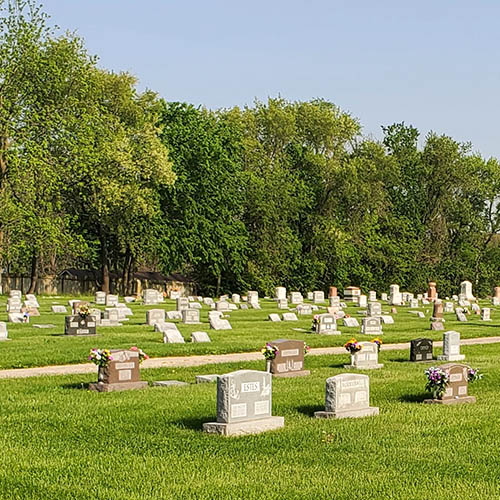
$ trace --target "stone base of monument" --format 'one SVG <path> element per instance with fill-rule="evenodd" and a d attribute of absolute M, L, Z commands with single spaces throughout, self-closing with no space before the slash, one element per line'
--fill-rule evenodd
<path fill-rule="evenodd" d="M 331 330 L 326 330 L 328 331 L 317 332 L 317 334 L 322 335 L 341 335 L 342 333 L 341 331 Z"/>
<path fill-rule="evenodd" d="M 426 399 L 425 398 L 424 403 L 429 404 L 437 404 L 452 405 L 464 403 L 475 403 L 477 399 L 473 396 L 466 396 L 464 397 L 453 398 L 441 400 L 437 399 Z"/>
<path fill-rule="evenodd" d="M 298 377 L 306 376 L 310 375 L 310 371 L 308 370 L 301 370 L 299 371 L 292 371 L 281 373 L 272 373 L 273 377 L 285 378 Z"/>
<path fill-rule="evenodd" d="M 277 416 L 273 416 L 267 418 L 242 422 L 226 423 L 212 422 L 203 424 L 203 431 L 208 433 L 226 436 L 239 436 L 253 434 L 257 434 L 277 429 L 284 427 L 284 417 Z"/>
<path fill-rule="evenodd" d="M 195 377 L 195 381 L 197 384 L 202 383 L 210 383 L 217 382 L 219 375 L 217 374 L 210 374 L 206 375 L 196 375 Z"/>
<path fill-rule="evenodd" d="M 381 364 L 377 363 L 378 364 L 375 364 L 367 366 L 357 366 L 349 364 L 350 365 L 344 365 L 345 370 L 346 369 L 363 370 L 368 370 L 379 369 L 383 367 L 384 365 L 385 364 Z"/>
<path fill-rule="evenodd" d="M 448 356 L 444 355 L 439 355 L 437 356 L 437 360 L 442 361 L 450 361 L 448 362 L 455 361 L 460 361 L 465 359 L 465 355 L 461 354 L 457 355 L 452 355 Z"/>
<path fill-rule="evenodd" d="M 136 382 L 114 383 L 108 384 L 102 382 L 94 383 L 89 384 L 89 390 L 100 392 L 106 392 L 121 391 L 138 389 L 142 389 L 148 386 L 148 382 L 144 381 L 140 381 Z"/>
<path fill-rule="evenodd" d="M 315 418 L 341 419 L 344 418 L 357 418 L 371 416 L 375 416 L 379 414 L 379 407 L 369 407 L 367 408 L 359 409 L 355 409 L 344 411 L 331 412 L 327 411 L 319 411 L 314 413 Z"/>
<path fill-rule="evenodd" d="M 175 380 L 168 380 L 164 381 L 158 381 L 152 382 L 152 386 L 164 387 L 185 386 L 189 386 L 190 384 L 186 382 Z"/>
<path fill-rule="evenodd" d="M 434 331 L 440 331 L 444 330 L 444 326 L 442 322 L 440 321 L 432 321 L 430 325 L 430 329 Z"/>

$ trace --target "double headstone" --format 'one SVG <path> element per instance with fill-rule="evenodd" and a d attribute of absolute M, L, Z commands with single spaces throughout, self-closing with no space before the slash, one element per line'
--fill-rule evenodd
<path fill-rule="evenodd" d="M 369 416 L 374 416 L 379 414 L 379 407 L 369 407 L 369 378 L 367 375 L 347 373 L 349 374 L 340 374 L 327 379 L 326 384 L 325 411 L 314 412 L 315 418 L 353 418 Z"/>
<path fill-rule="evenodd" d="M 310 304 L 298 304 L 296 308 L 298 316 L 299 315 L 311 315 L 312 313 L 312 308 Z"/>
<path fill-rule="evenodd" d="M 415 339 L 410 342 L 410 361 L 414 362 L 429 361 L 433 361 L 433 342 L 431 339 L 423 338 L 418 338 L 420 339 Z"/>
<path fill-rule="evenodd" d="M 366 317 L 362 319 L 361 333 L 369 335 L 382 335 L 383 333 L 380 317 Z"/>
<path fill-rule="evenodd" d="M 162 309 L 151 309 L 146 312 L 146 323 L 151 326 L 155 325 L 157 323 L 166 321 L 165 320 L 165 311 Z"/>
<path fill-rule="evenodd" d="M 118 296 L 119 295 L 115 295 L 109 294 L 106 297 L 106 306 L 111 307 L 116 307 L 119 301 Z"/>
<path fill-rule="evenodd" d="M 143 301 L 144 305 L 154 305 L 158 304 L 158 294 L 156 290 L 152 289 L 145 289 L 143 292 Z"/>
<path fill-rule="evenodd" d="M 82 315 L 77 314 L 75 315 L 65 317 L 65 335 L 96 335 L 96 323 L 95 318 L 91 315 L 82 316 Z"/>
<path fill-rule="evenodd" d="M 370 317 L 380 317 L 382 314 L 382 308 L 381 303 L 377 302 L 369 302 L 367 308 L 367 316 Z"/>
<path fill-rule="evenodd" d="M 269 343 L 278 349 L 275 358 L 267 361 L 267 371 L 268 371 L 275 376 L 282 377 L 290 377 L 305 376 L 310 374 L 310 370 L 304 370 L 304 350 L 305 346 L 303 341 L 296 340 L 279 339 Z"/>
<path fill-rule="evenodd" d="M 94 384 L 90 384 L 90 389 L 101 392 L 120 391 L 147 387 L 147 382 L 140 382 L 139 359 L 139 352 L 131 350 L 118 350 L 111 350 L 112 359 L 106 367 L 99 367 L 98 376 L 98 383 Z"/>
<path fill-rule="evenodd" d="M 186 309 L 182 310 L 182 322 L 185 324 L 199 324 L 200 322 L 200 311 L 196 309 Z"/>
<path fill-rule="evenodd" d="M 361 350 L 351 354 L 351 365 L 344 365 L 344 368 L 369 369 L 375 369 L 382 368 L 383 364 L 378 364 L 378 350 L 379 348 L 377 344 L 373 342 L 361 342 Z"/>
<path fill-rule="evenodd" d="M 337 325 L 335 316 L 331 314 L 321 314 L 317 316 L 317 320 L 315 324 L 315 333 L 319 334 L 328 335 L 339 335 L 342 333 L 337 330 Z"/>
<path fill-rule="evenodd" d="M 259 433 L 284 427 L 284 417 L 272 417 L 272 377 L 270 373 L 251 370 L 241 370 L 219 376 L 217 383 L 217 421 L 203 424 L 204 432 L 219 434 L 226 436 L 234 436 Z"/>
<path fill-rule="evenodd" d="M 428 399 L 424 400 L 424 403 L 437 404 L 448 404 L 473 403 L 477 400 L 472 396 L 468 396 L 468 372 L 469 368 L 465 365 L 452 363 L 449 363 L 438 367 L 448 375 L 448 383 L 445 391 L 443 395 L 436 399 Z"/>
<path fill-rule="evenodd" d="M 290 295 L 290 303 L 293 305 L 302 304 L 303 302 L 303 297 L 301 293 L 299 292 L 291 292 Z"/>

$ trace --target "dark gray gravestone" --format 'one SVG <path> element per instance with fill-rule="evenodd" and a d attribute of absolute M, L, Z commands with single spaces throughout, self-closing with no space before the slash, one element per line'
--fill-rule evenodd
<path fill-rule="evenodd" d="M 96 322 L 94 317 L 89 315 L 89 316 L 84 317 L 80 315 L 75 315 L 71 316 L 65 316 L 65 335 L 96 335 Z"/>
<path fill-rule="evenodd" d="M 415 339 L 410 342 L 410 361 L 414 362 L 427 361 L 433 361 L 433 342 L 431 339 L 423 338 L 418 338 L 420 339 Z"/>

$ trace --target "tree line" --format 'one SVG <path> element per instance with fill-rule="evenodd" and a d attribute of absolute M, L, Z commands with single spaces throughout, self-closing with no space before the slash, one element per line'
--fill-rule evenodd
<path fill-rule="evenodd" d="M 141 267 L 191 276 L 204 294 L 255 289 L 268 294 L 279 284 L 297 290 L 326 289 L 329 285 L 354 286 L 385 291 L 392 282 L 410 290 L 424 290 L 429 279 L 438 282 L 440 293 L 454 294 L 461 280 L 472 280 L 479 294 L 488 294 L 500 281 L 500 214 L 500 165 L 495 158 L 485 159 L 468 145 L 432 132 L 421 138 L 418 129 L 400 122 L 384 128 L 381 142 L 362 135 L 360 121 L 323 99 L 294 103 L 278 96 L 249 106 L 215 110 L 165 100 L 152 91 L 138 92 L 136 79 L 128 73 L 114 73 L 98 67 L 96 59 L 88 54 L 81 38 L 71 33 L 60 35 L 49 27 L 43 9 L 31 0 L 2 1 L 0 23 L 0 268 L 11 274 L 31 274 L 33 289 L 38 277 L 72 267 L 100 270 L 102 290 L 109 290 L 110 271 L 120 274 L 124 293 L 131 292 L 133 272 Z"/>

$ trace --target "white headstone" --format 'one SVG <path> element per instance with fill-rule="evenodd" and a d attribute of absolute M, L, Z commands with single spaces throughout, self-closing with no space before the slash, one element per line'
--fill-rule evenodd
<path fill-rule="evenodd" d="M 465 359 L 465 355 L 460 354 L 460 333 L 456 331 L 446 331 L 443 336 L 443 355 L 438 356 L 438 360 L 447 361 L 459 361 Z"/>
<path fill-rule="evenodd" d="M 210 342 L 212 341 L 206 332 L 198 331 L 197 332 L 193 332 L 191 335 L 191 342 L 195 343 Z"/>
<path fill-rule="evenodd" d="M 168 329 L 163 331 L 163 339 L 164 343 L 185 343 L 184 339 L 178 330 Z"/>

